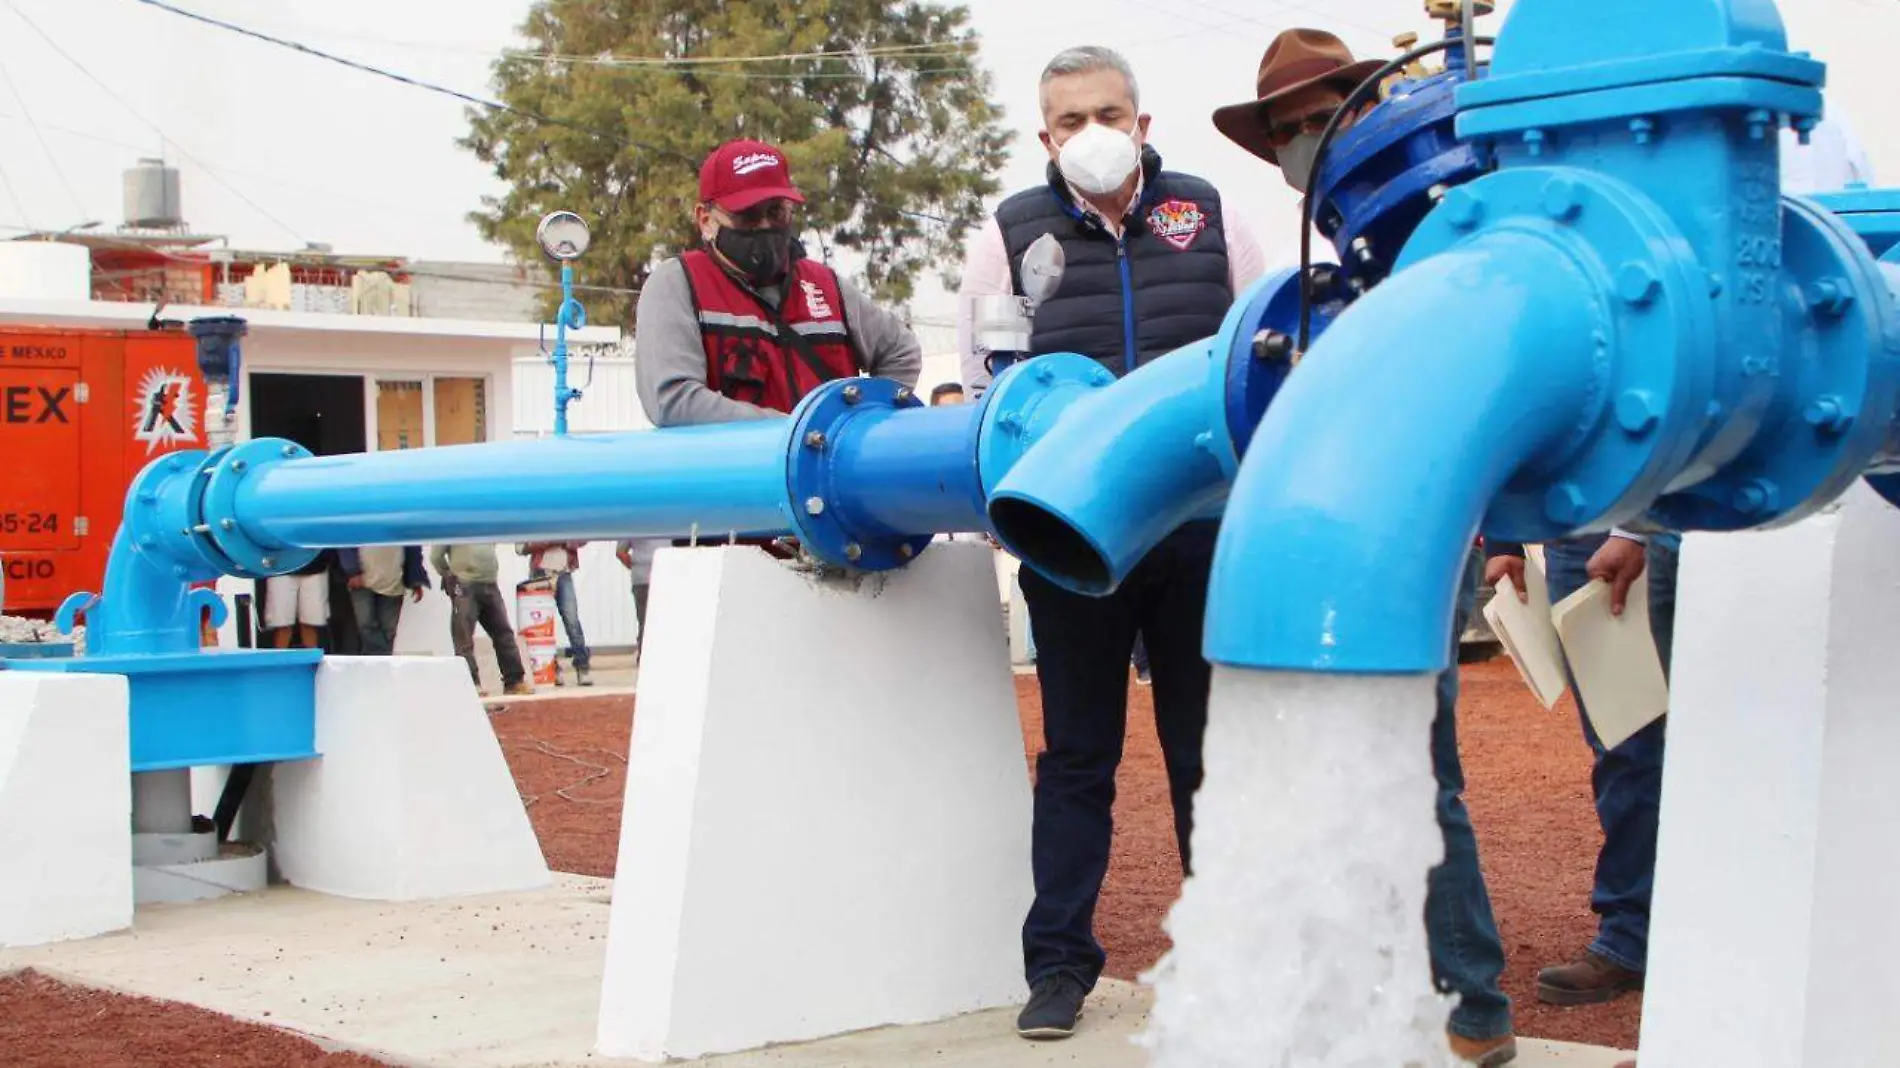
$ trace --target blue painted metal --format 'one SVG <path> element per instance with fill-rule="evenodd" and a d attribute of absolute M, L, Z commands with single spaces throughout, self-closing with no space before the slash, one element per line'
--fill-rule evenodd
<path fill-rule="evenodd" d="M 1436 671 L 1447 660 L 1456 577 L 1486 508 L 1524 464 L 1562 452 L 1584 401 L 1599 384 L 1594 336 L 1608 317 L 1589 267 L 1561 244 L 1539 234 L 1501 230 L 1439 255 L 1427 269 L 1403 270 L 1363 297 L 1313 346 L 1255 434 L 1228 503 L 1209 594 L 1206 652 L 1213 662 L 1255 667 L 1362 672 Z M 1459 330 L 1420 337 L 1418 322 L 1457 322 Z"/>
<path fill-rule="evenodd" d="M 1320 230 L 1334 245 L 1349 283 L 1356 281 L 1363 290 L 1389 273 L 1411 232 L 1433 207 L 1433 190 L 1470 182 L 1487 170 L 1488 160 L 1478 147 L 1459 141 L 1455 130 L 1456 104 L 1453 92 L 1466 81 L 1462 49 L 1453 49 L 1445 71 L 1426 78 L 1397 83 L 1384 101 L 1336 138 L 1317 182 L 1315 222 Z"/>
<path fill-rule="evenodd" d="M 1229 446 L 1217 452 L 1230 482 L 1238 473 L 1239 461 L 1249 447 L 1254 431 L 1293 367 L 1288 359 L 1299 329 L 1301 295 L 1298 270 L 1288 269 L 1263 277 L 1235 302 L 1218 335 L 1228 339 L 1225 387 L 1220 397 L 1224 409 L 1222 414 Z M 1329 286 L 1317 294 L 1311 325 L 1311 336 L 1317 339 L 1349 303 L 1337 293 L 1343 287 Z"/>
<path fill-rule="evenodd" d="M 1206 644 L 1210 659 L 1242 667 L 1375 672 L 1439 671 L 1447 659 L 1451 602 L 1463 552 L 1476 532 L 1527 542 L 1633 521 L 1680 529 L 1734 529 L 1791 522 L 1836 496 L 1871 464 L 1889 463 L 1900 396 L 1900 328 L 1889 283 L 1847 224 L 1801 200 L 1780 198 L 1776 129 L 1788 121 L 1804 133 L 1820 112 L 1821 65 L 1788 53 L 1778 17 L 1769 0 L 1610 0 L 1579 10 L 1558 0 L 1520 0 L 1497 45 L 1490 77 L 1458 88 L 1458 132 L 1492 154 L 1502 170 L 1451 191 L 1407 243 L 1397 274 L 1338 318 L 1267 413 L 1242 464 L 1217 557 Z M 1415 331 L 1424 321 L 1456 325 L 1421 342 Z"/>
<path fill-rule="evenodd" d="M 88 654 L 77 658 L 8 662 L 11 669 L 57 673 L 120 674 L 127 678 L 132 713 L 130 719 L 131 770 L 136 773 L 195 766 L 309 759 L 316 756 L 314 679 L 320 650 L 236 650 L 157 654 L 101 655 L 90 651 L 91 627 Z"/>
<path fill-rule="evenodd" d="M 1069 407 L 1088 393 L 1112 386 L 1118 379 L 1097 361 L 1078 354 L 1049 354 L 1013 362 L 1004 374 L 997 376 L 984 396 L 985 413 L 979 428 L 977 451 L 979 475 L 986 500 L 995 493 L 1004 475 L 1057 424 Z"/>
<path fill-rule="evenodd" d="M 1900 245 L 1900 189 L 1870 189 L 1863 187 L 1842 192 L 1814 195 L 1809 198 L 1838 216 L 1867 243 L 1875 256 L 1884 257 Z"/>
<path fill-rule="evenodd" d="M 794 422 L 790 482 L 801 541 L 819 558 L 844 561 L 863 570 L 884 570 L 900 565 L 926 549 L 932 533 L 982 528 L 983 500 L 976 445 L 985 405 L 952 405 L 927 409 L 911 390 L 889 380 L 863 379 L 843 388 L 824 391 L 802 406 Z"/>
<path fill-rule="evenodd" d="M 580 329 L 586 327 L 585 307 L 575 298 L 573 288 L 573 268 L 570 262 L 562 261 L 560 276 L 562 301 L 557 311 L 555 325 L 556 337 L 551 358 L 554 370 L 554 434 L 561 437 L 568 433 L 567 407 L 570 402 L 581 397 L 581 391 L 569 387 L 568 380 L 568 356 L 567 333 L 569 329 Z"/>
<path fill-rule="evenodd" d="M 1004 475 L 990 499 L 990 522 L 1000 542 L 1058 585 L 1087 595 L 1112 592 L 1146 553 L 1185 521 L 1218 514 L 1229 480 L 1219 453 L 1233 448 L 1227 432 L 1226 383 L 1230 352 L 1236 344 L 1250 349 L 1252 334 L 1237 338 L 1225 332 L 1151 361 L 1113 386 L 1076 399 L 1060 421 Z"/>

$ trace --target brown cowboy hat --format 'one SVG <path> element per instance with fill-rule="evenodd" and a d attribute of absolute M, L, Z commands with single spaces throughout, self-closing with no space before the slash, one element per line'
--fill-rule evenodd
<path fill-rule="evenodd" d="M 1384 65 L 1380 60 L 1355 61 L 1349 48 L 1340 38 L 1324 30 L 1297 28 L 1281 32 L 1268 47 L 1259 66 L 1256 83 L 1256 99 L 1216 109 L 1212 121 L 1223 134 L 1253 154 L 1277 165 L 1277 153 L 1271 142 L 1270 103 L 1311 87 L 1332 84 L 1346 93 Z"/>

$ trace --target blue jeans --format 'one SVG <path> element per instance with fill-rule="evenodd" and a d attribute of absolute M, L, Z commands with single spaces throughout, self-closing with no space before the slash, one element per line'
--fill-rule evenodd
<path fill-rule="evenodd" d="M 1589 951 L 1629 970 L 1645 970 L 1666 734 L 1666 716 L 1638 732 L 1613 750 L 1606 750 L 1585 714 L 1581 729 L 1595 756 L 1592 785 L 1604 842 L 1597 861 L 1591 907 L 1599 917 L 1599 932 Z M 1672 650 L 1679 535 L 1652 535 L 1646 553 L 1651 628 L 1666 675 Z M 1553 605 L 1587 584 L 1586 564 L 1609 535 L 1593 534 L 1552 543 L 1545 548 L 1547 581 Z"/>
<path fill-rule="evenodd" d="M 1025 566 L 1018 577 L 1038 642 L 1036 667 L 1042 693 L 1044 750 L 1036 760 L 1031 860 L 1036 896 L 1022 928 L 1026 979 L 1031 983 L 1064 972 L 1092 990 L 1105 964 L 1105 954 L 1093 933 L 1093 917 L 1110 858 L 1115 780 L 1125 738 L 1129 663 L 1137 633 L 1145 634 L 1151 663 L 1156 724 L 1169 782 L 1176 834 L 1184 871 L 1189 865 L 1192 798 L 1202 779 L 1202 753 L 1211 671 L 1201 649 L 1208 580 L 1216 536 L 1214 524 L 1190 524 L 1169 537 L 1143 559 L 1116 593 L 1099 599 L 1062 590 Z"/>
<path fill-rule="evenodd" d="M 1438 676 L 1437 711 L 1432 728 L 1431 749 L 1437 788 L 1436 816 L 1445 840 L 1445 860 L 1429 874 L 1425 920 L 1435 982 L 1440 989 L 1457 993 L 1460 999 L 1450 1018 L 1450 1030 L 1464 1037 L 1480 1041 L 1507 1035 L 1512 1029 L 1511 1003 L 1500 987 L 1505 955 L 1480 866 L 1477 841 L 1462 795 L 1465 785 L 1457 739 L 1456 704 L 1459 690 L 1458 643 L 1473 610 L 1483 566 L 1482 554 L 1474 551 L 1467 564 L 1457 599 L 1452 634 L 1451 665 Z"/>
<path fill-rule="evenodd" d="M 581 624 L 577 598 L 572 571 L 561 571 L 555 578 L 555 592 L 557 611 L 567 638 L 569 651 L 573 664 L 577 670 L 588 670 L 590 663 L 590 654 Z M 548 573 L 544 570 L 536 569 L 530 576 L 534 579 L 546 578 Z"/>

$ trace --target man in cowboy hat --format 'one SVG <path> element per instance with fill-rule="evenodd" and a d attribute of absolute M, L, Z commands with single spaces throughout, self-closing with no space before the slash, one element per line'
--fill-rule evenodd
<path fill-rule="evenodd" d="M 1504 953 L 1479 862 L 1476 836 L 1462 798 L 1464 780 L 1457 743 L 1455 711 L 1458 689 L 1456 642 L 1473 607 L 1481 559 L 1475 552 L 1467 565 L 1454 621 L 1452 666 L 1440 675 L 1431 749 L 1438 789 L 1437 816 L 1445 841 L 1445 861 L 1431 873 L 1425 920 L 1436 984 L 1460 996 L 1448 1025 L 1452 1052 L 1481 1068 L 1495 1068 L 1516 1059 L 1510 1001 L 1500 987 Z M 1220 131 L 1248 151 L 1277 166 L 1290 186 L 1304 193 L 1310 184 L 1319 137 L 1352 90 L 1384 65 L 1378 60 L 1357 61 L 1339 37 L 1319 29 L 1291 29 L 1279 35 L 1268 47 L 1257 71 L 1255 99 L 1215 110 L 1212 120 Z"/>
<path fill-rule="evenodd" d="M 969 300 L 1023 297 L 1037 301 L 1026 354 L 1081 353 L 1119 376 L 1218 330 L 1235 297 L 1261 273 L 1261 256 L 1211 183 L 1164 168 L 1148 140 L 1151 117 L 1141 111 L 1136 79 L 1125 58 L 1104 47 L 1069 48 L 1051 59 L 1040 78 L 1041 141 L 1050 158 L 1045 181 L 1006 199 L 972 243 L 965 267 L 959 323 L 967 388 L 979 395 L 991 372 L 976 345 Z M 1188 859 L 1192 799 L 1199 783 L 1211 669 L 1201 654 L 1202 626 L 1216 526 L 1203 522 L 1186 524 L 1148 554 L 1116 593 L 1098 599 L 1069 591 L 1024 568 L 1021 585 L 1037 647 L 1037 671 L 1042 689 L 1044 749 L 1037 759 L 1031 859 L 1036 896 L 1023 925 L 1025 975 L 1031 994 L 1017 1021 L 1019 1035 L 1031 1039 L 1068 1038 L 1106 962 L 1092 923 L 1110 857 L 1115 779 L 1126 733 L 1131 652 L 1139 634 L 1150 657 L 1154 703 L 1184 868 Z"/>

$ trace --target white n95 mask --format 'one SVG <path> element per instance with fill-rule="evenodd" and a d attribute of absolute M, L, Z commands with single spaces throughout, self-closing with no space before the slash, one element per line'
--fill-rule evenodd
<path fill-rule="evenodd" d="M 1135 171 L 1139 163 L 1139 152 L 1131 134 L 1096 123 L 1090 123 L 1066 140 L 1059 150 L 1058 167 L 1066 180 L 1086 194 L 1103 196 L 1117 192 Z"/>
<path fill-rule="evenodd" d="M 1317 152 L 1321 135 L 1317 133 L 1302 133 L 1277 152 L 1278 160 L 1286 180 L 1291 187 L 1302 193 L 1307 192 L 1313 163 Z"/>

